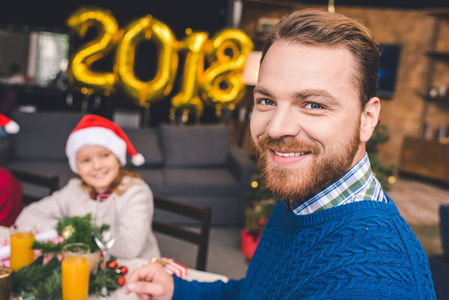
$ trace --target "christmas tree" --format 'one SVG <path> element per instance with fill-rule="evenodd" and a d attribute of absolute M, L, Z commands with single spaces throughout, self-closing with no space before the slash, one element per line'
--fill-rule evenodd
<path fill-rule="evenodd" d="M 372 136 L 368 142 L 366 148 L 369 158 L 370 158 L 371 168 L 375 177 L 379 180 L 385 192 L 391 190 L 391 186 L 395 183 L 397 178 L 396 175 L 397 171 L 396 166 L 392 165 L 385 165 L 380 159 L 378 155 L 380 149 L 382 145 L 388 142 L 390 138 L 390 133 L 389 129 L 385 124 L 379 123 L 374 131 Z"/>

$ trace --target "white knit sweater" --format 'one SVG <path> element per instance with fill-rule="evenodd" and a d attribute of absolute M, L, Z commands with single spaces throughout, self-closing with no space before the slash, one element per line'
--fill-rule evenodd
<path fill-rule="evenodd" d="M 112 194 L 104 201 L 100 203 L 101 214 L 111 215 L 113 197 L 115 197 L 117 214 L 119 222 L 116 240 L 109 253 L 118 258 L 133 258 L 137 257 L 149 259 L 154 256 L 160 257 L 160 251 L 155 237 L 151 229 L 154 208 L 152 191 L 145 182 L 137 178 L 125 177 L 122 181 L 120 188 L 124 187 L 125 191 L 122 195 Z M 28 224 L 33 225 L 40 231 L 56 227 L 58 221 L 63 218 L 75 216 L 84 216 L 89 213 L 93 214 L 95 210 L 96 201 L 90 199 L 89 192 L 81 186 L 81 181 L 76 178 L 70 180 L 66 186 L 41 200 L 26 206 L 16 220 L 16 224 Z"/>

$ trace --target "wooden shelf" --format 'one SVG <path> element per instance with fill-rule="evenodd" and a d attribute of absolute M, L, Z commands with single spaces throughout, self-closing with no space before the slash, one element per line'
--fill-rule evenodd
<path fill-rule="evenodd" d="M 449 103 L 449 95 L 442 96 L 432 97 L 428 95 L 421 94 L 420 97 L 425 100 L 425 101 L 434 103 L 438 104 L 445 105 Z"/>
<path fill-rule="evenodd" d="M 429 51 L 425 53 L 426 55 L 427 56 L 434 59 L 444 60 L 448 60 L 449 62 L 449 51 Z"/>
<path fill-rule="evenodd" d="M 427 116 L 429 108 L 429 105 L 438 105 L 442 109 L 446 110 L 449 109 L 448 100 L 446 95 L 434 97 L 430 97 L 427 92 L 439 81 L 434 77 L 436 76 L 435 72 L 438 66 L 440 66 L 449 64 L 449 50 L 437 50 L 438 48 L 439 40 L 445 38 L 441 29 L 442 25 L 449 19 L 449 9 L 433 9 L 425 11 L 427 15 L 434 17 L 433 32 L 430 42 L 429 47 L 430 50 L 425 53 L 429 59 L 428 60 L 427 73 L 425 79 L 425 90 L 428 91 L 421 96 L 424 101 L 419 121 L 420 125 L 420 130 L 419 135 L 423 137 L 424 133 L 423 130 L 424 126 L 427 121 Z"/>
<path fill-rule="evenodd" d="M 430 9 L 426 11 L 426 14 L 436 17 L 441 18 L 449 18 L 449 10 L 447 9 L 443 9 L 437 8 L 439 9 Z"/>

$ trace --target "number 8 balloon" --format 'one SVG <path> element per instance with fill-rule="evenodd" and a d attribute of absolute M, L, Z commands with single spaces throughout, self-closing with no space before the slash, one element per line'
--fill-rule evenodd
<path fill-rule="evenodd" d="M 209 68 L 205 70 L 202 78 L 203 96 L 203 100 L 208 104 L 217 108 L 217 114 L 219 114 L 219 109 L 228 107 L 232 104 L 236 104 L 243 97 L 245 89 L 242 76 L 243 69 L 248 55 L 253 48 L 253 44 L 250 38 L 243 32 L 237 29 L 226 29 L 216 34 L 209 42 L 208 49 L 208 57 L 210 64 Z"/>

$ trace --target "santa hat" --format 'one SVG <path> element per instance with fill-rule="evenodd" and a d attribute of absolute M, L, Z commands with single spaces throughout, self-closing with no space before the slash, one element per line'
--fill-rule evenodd
<path fill-rule="evenodd" d="M 123 167 L 126 163 L 126 154 L 130 155 L 132 164 L 138 166 L 143 164 L 145 160 L 143 156 L 137 152 L 122 129 L 115 123 L 105 118 L 95 115 L 85 115 L 80 121 L 70 134 L 67 141 L 66 148 L 66 154 L 68 158 L 70 167 L 74 173 L 78 173 L 76 158 L 77 153 L 83 146 L 101 146 L 112 152 L 119 160 Z"/>
<path fill-rule="evenodd" d="M 19 132 L 20 128 L 18 124 L 14 121 L 10 119 L 2 114 L 0 114 L 0 127 L 4 127 L 5 131 L 10 134 L 15 134 Z"/>

